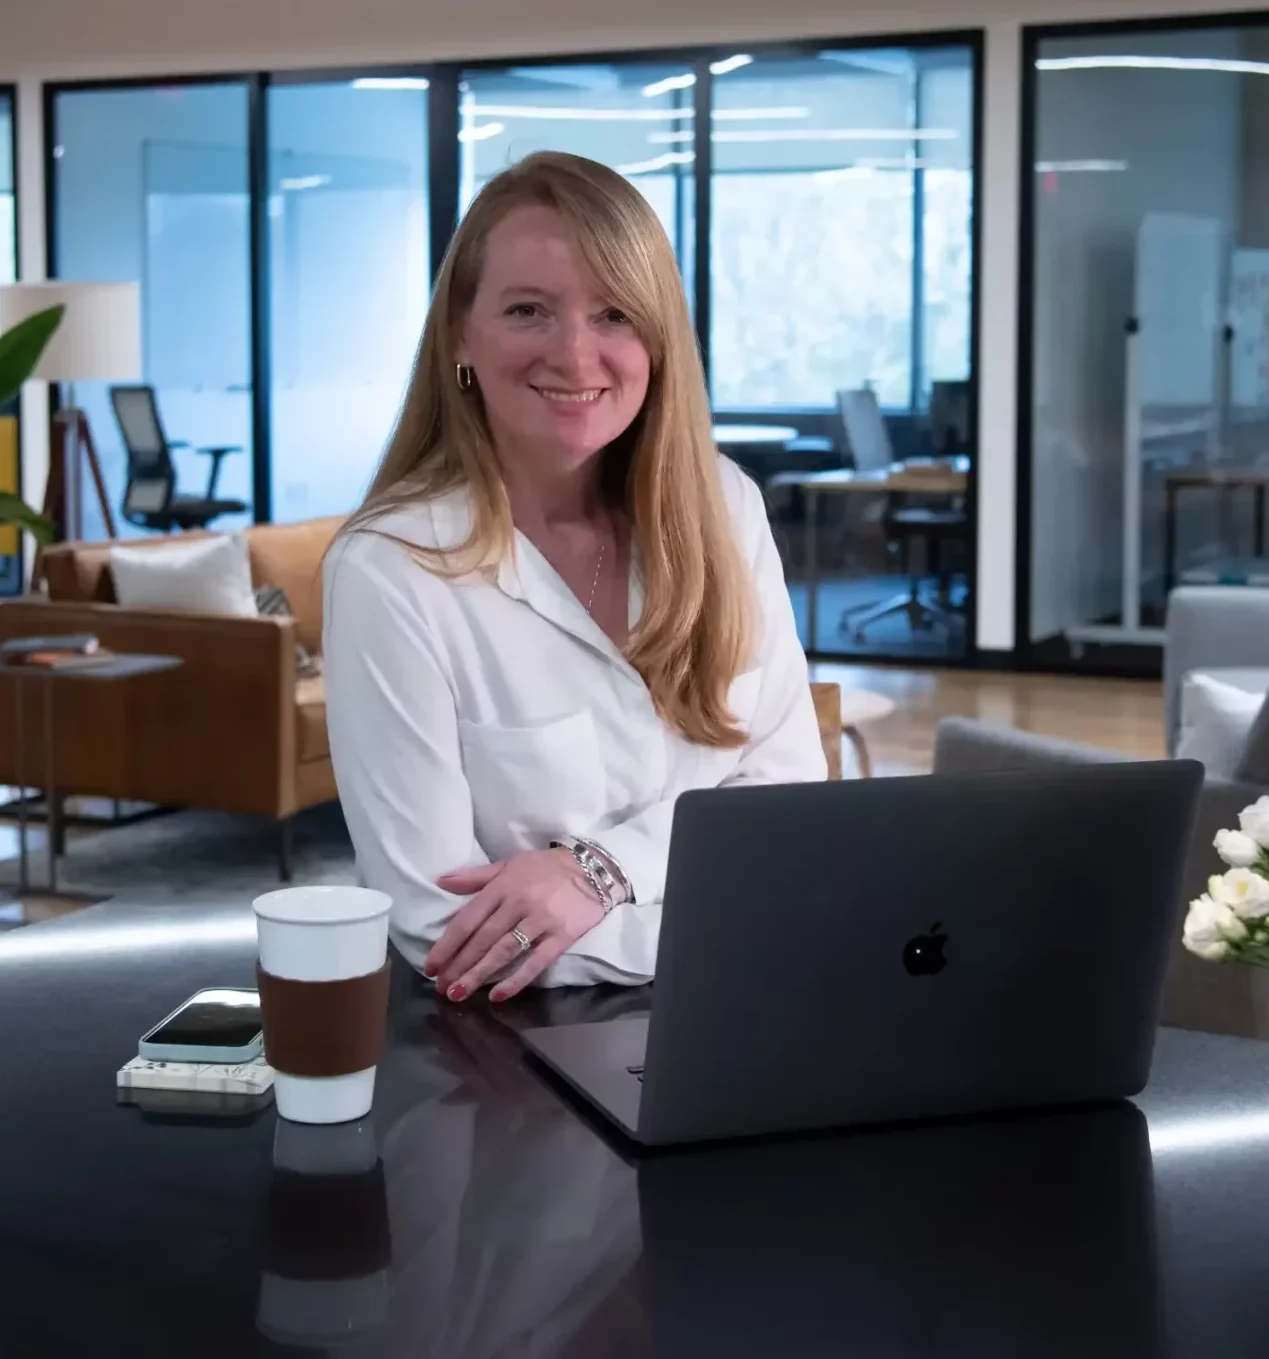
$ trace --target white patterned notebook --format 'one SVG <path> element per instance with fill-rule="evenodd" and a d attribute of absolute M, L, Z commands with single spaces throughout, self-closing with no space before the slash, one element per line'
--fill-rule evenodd
<path fill-rule="evenodd" d="M 155 1089 L 200 1091 L 211 1093 L 256 1095 L 266 1093 L 273 1085 L 274 1071 L 262 1057 L 240 1064 L 206 1063 L 184 1063 L 151 1060 L 135 1057 L 117 1072 L 117 1086 L 121 1089 Z"/>

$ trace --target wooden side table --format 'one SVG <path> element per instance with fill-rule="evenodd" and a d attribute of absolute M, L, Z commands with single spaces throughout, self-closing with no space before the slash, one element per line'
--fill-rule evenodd
<path fill-rule="evenodd" d="M 886 717 L 895 711 L 896 703 L 888 697 L 872 691 L 844 689 L 841 696 L 842 733 L 851 743 L 855 753 L 861 777 L 870 778 L 873 772 L 871 755 L 860 725 Z"/>
<path fill-rule="evenodd" d="M 25 794 L 25 692 L 29 685 L 42 685 L 44 692 L 43 748 L 47 813 L 47 891 L 51 894 L 57 892 L 57 857 L 61 837 L 60 810 L 55 763 L 55 695 L 59 685 L 65 683 L 127 681 L 178 667 L 184 663 L 179 657 L 137 654 L 118 654 L 108 661 L 50 669 L 11 664 L 0 665 L 0 675 L 13 681 L 15 722 L 15 779 L 19 796 L 19 894 L 30 891 Z"/>

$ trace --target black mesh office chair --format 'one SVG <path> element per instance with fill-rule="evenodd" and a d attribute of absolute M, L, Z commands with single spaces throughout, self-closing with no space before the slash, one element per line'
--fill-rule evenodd
<path fill-rule="evenodd" d="M 964 622 L 952 603 L 952 559 L 967 539 L 968 519 L 961 497 L 936 496 L 934 505 L 914 505 L 912 493 L 887 495 L 881 523 L 888 551 L 898 549 L 903 571 L 909 578 L 909 589 L 870 605 L 857 605 L 842 611 L 838 633 L 863 644 L 869 626 L 895 615 L 904 614 L 913 633 L 943 627 L 949 634 Z M 858 471 L 883 472 L 896 461 L 881 411 L 871 388 L 837 392 L 838 406 L 847 445 Z M 937 582 L 937 596 L 931 599 L 922 596 L 922 583 L 931 574 Z M 918 570 L 913 548 L 918 541 L 925 550 Z"/>
<path fill-rule="evenodd" d="M 243 501 L 215 498 L 222 460 L 228 453 L 241 452 L 240 446 L 201 447 L 195 450 L 211 458 L 206 493 L 202 496 L 181 495 L 176 491 L 176 473 L 170 450 L 190 446 L 186 443 L 169 441 L 164 433 L 152 385 L 111 387 L 110 397 L 127 452 L 128 474 L 123 506 L 124 517 L 133 525 L 162 532 L 203 528 L 220 515 L 243 512 L 248 508 Z"/>

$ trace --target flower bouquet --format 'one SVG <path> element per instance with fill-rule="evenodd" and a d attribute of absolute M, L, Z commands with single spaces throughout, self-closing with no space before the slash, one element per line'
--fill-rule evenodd
<path fill-rule="evenodd" d="M 1207 892 L 1190 903 L 1182 940 L 1188 950 L 1207 961 L 1231 961 L 1269 968 L 1269 796 L 1264 796 L 1240 813 L 1240 830 L 1219 830 L 1213 844 L 1228 871 L 1210 878 Z"/>

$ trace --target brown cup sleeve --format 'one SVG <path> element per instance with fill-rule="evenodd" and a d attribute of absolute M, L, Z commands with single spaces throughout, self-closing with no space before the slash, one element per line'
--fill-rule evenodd
<path fill-rule="evenodd" d="M 391 966 L 387 961 L 378 971 L 358 977 L 319 982 L 284 979 L 265 972 L 257 963 L 257 985 L 260 1001 L 266 1061 L 277 1071 L 292 1076 L 327 1078 L 355 1073 L 379 1064 L 384 1046 Z"/>

